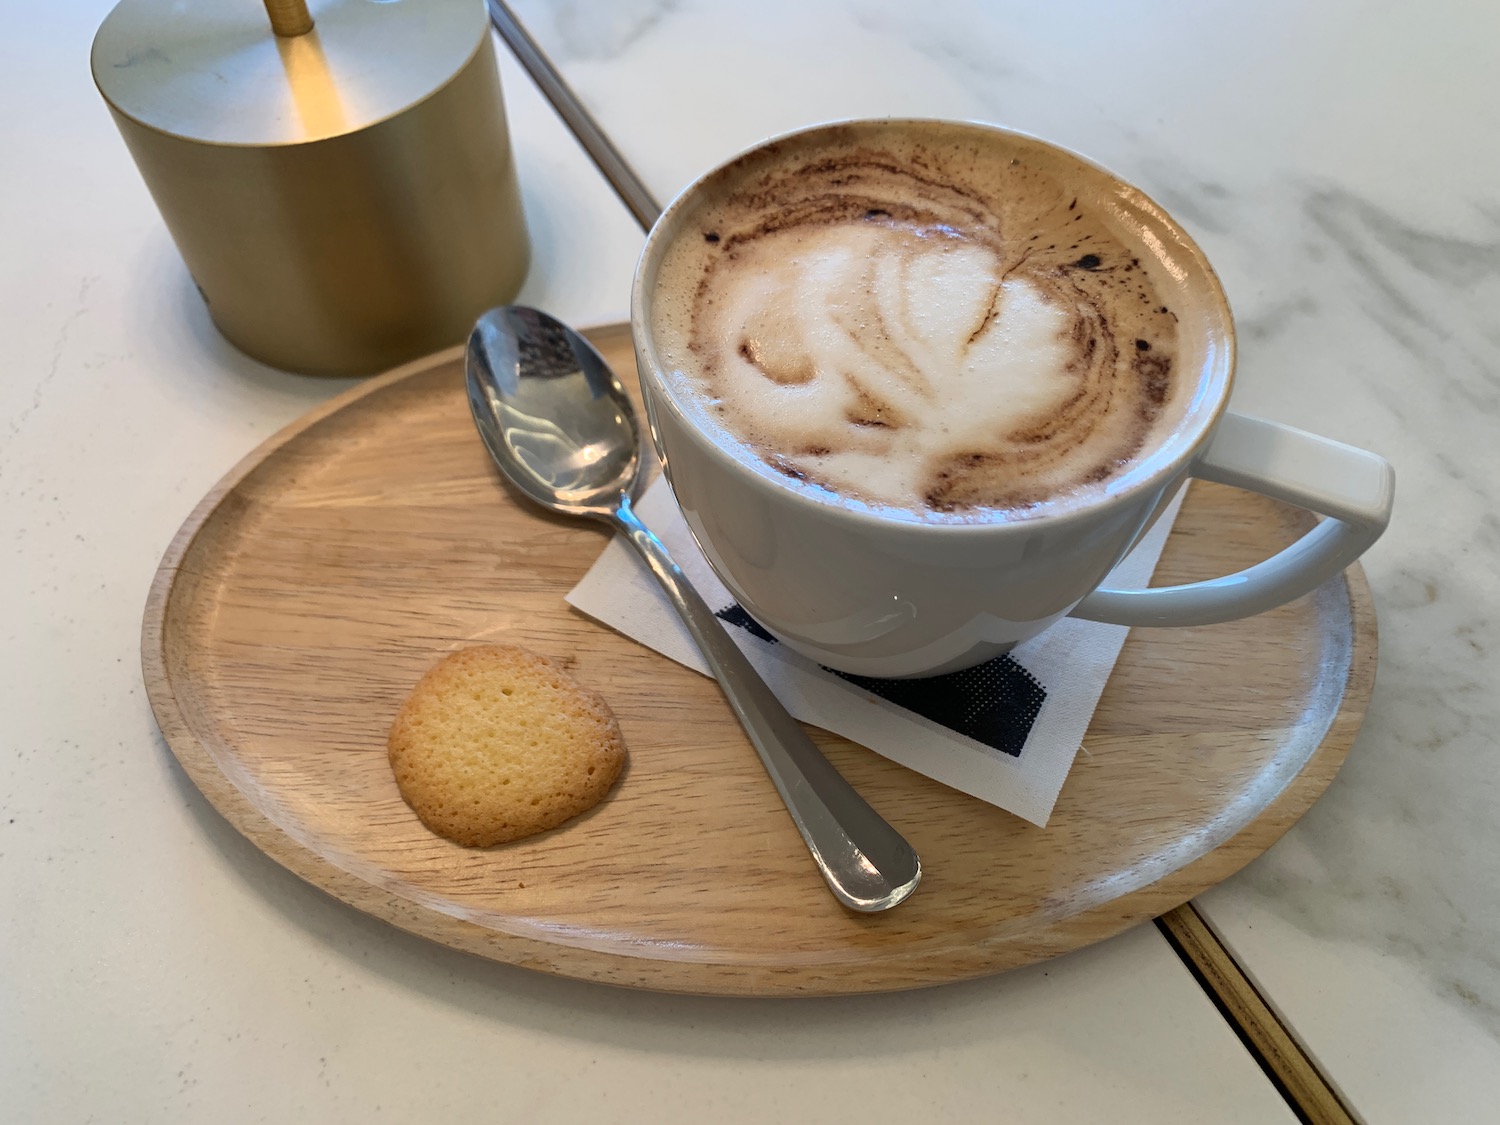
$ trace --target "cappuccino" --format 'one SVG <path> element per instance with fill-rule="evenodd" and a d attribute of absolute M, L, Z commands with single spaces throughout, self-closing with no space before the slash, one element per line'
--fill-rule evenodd
<path fill-rule="evenodd" d="M 825 130 L 765 146 L 712 176 L 663 258 L 653 297 L 652 332 L 674 396 L 722 444 L 806 490 L 896 516 L 938 522 L 1026 518 L 1105 492 L 1162 444 L 1190 407 L 1198 378 L 1178 370 L 1177 319 L 1168 296 L 1171 279 L 1113 204 L 1115 181 L 1098 169 L 1017 136 L 976 142 L 972 130 L 913 130 L 894 123 L 887 129 Z"/>

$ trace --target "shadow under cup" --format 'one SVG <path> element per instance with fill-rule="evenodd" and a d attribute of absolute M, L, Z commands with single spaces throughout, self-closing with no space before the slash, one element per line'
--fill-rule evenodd
<path fill-rule="evenodd" d="M 981 663 L 1048 627 L 1099 585 L 1176 493 L 1223 413 L 1234 370 L 1234 331 L 1226 297 L 1203 253 L 1161 207 L 1113 174 L 1036 138 L 981 124 L 907 119 L 878 119 L 817 126 L 765 142 L 703 175 L 667 208 L 647 238 L 632 289 L 632 322 L 639 373 L 651 432 L 687 524 L 719 577 L 748 613 L 782 642 L 821 664 L 857 675 L 888 677 L 933 675 Z M 984 169 L 1001 161 L 1030 168 L 1103 220 L 1112 235 L 1131 250 L 1176 321 L 1175 393 L 1170 424 L 1160 424 L 1123 471 L 1060 502 L 939 519 L 852 502 L 781 472 L 718 426 L 692 385 L 663 355 L 662 333 L 677 331 L 691 312 L 691 295 L 661 284 L 663 262 L 683 240 L 704 241 L 708 209 L 792 173 L 854 150 L 897 161 L 925 159 L 924 176 L 943 164 L 920 154 L 967 152 L 965 188 L 984 191 Z"/>

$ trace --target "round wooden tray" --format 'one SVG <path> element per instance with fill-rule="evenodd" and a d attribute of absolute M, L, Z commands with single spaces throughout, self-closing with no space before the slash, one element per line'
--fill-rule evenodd
<path fill-rule="evenodd" d="M 332 401 L 260 447 L 203 500 L 172 542 L 151 589 L 142 635 L 145 682 L 169 747 L 214 807 L 273 859 L 347 903 L 405 929 L 483 956 L 567 976 L 647 988 L 708 994 L 825 994 L 903 989 L 987 974 L 1072 950 L 1168 910 L 1232 873 L 1275 841 L 1330 782 L 1360 726 L 1376 669 L 1375 619 L 1358 569 L 1302 601 L 1246 621 L 1200 629 L 1133 631 L 1047 828 L 1042 830 L 818 730 L 814 735 L 846 777 L 917 847 L 925 880 L 910 900 L 884 915 L 856 915 L 836 905 L 714 683 L 575 613 L 562 599 L 605 545 L 605 532 L 525 508 L 502 485 L 471 426 L 456 349 L 377 378 Z M 631 759 L 613 794 L 591 814 L 539 837 L 486 850 L 467 850 L 429 834 L 400 798 L 385 757 L 386 727 L 411 684 L 445 651 L 486 639 L 509 640 L 562 660 L 616 709 Z M 1260 497 L 1201 483 L 1193 485 L 1156 575 L 1163 584 L 1230 571 L 1267 555 L 1303 530 L 1310 516 Z M 591 334 L 622 375 L 634 371 L 627 329 L 615 326 Z"/>

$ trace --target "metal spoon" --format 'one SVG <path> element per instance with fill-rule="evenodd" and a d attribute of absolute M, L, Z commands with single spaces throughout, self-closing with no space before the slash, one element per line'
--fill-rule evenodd
<path fill-rule="evenodd" d="M 607 522 L 623 533 L 661 582 L 707 660 L 836 898 L 855 911 L 874 912 L 896 906 L 914 890 L 921 877 L 920 861 L 910 845 L 846 783 L 772 693 L 656 538 L 634 514 L 631 502 L 642 480 L 642 439 L 632 405 L 608 366 L 587 340 L 547 314 L 520 306 L 485 312 L 468 338 L 466 367 L 469 402 L 480 436 L 503 474 L 532 500 L 553 511 Z"/>

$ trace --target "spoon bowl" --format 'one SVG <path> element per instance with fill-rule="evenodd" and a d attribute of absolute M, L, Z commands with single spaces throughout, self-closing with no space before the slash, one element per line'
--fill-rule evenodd
<path fill-rule="evenodd" d="M 503 475 L 530 499 L 551 511 L 609 522 L 630 542 L 660 583 L 698 645 L 835 897 L 848 908 L 868 913 L 893 907 L 910 895 L 922 877 L 916 852 L 835 770 L 773 694 L 657 539 L 635 514 L 632 503 L 643 477 L 644 449 L 633 406 L 617 378 L 588 341 L 567 326 L 538 310 L 509 306 L 484 313 L 469 336 L 466 361 L 469 406 L 483 441 Z"/>
<path fill-rule="evenodd" d="M 472 331 L 466 354 L 468 395 L 472 414 L 485 446 L 507 477 L 532 500 L 556 511 L 608 520 L 619 494 L 634 496 L 642 479 L 643 446 L 632 403 L 607 363 L 586 339 L 545 313 L 525 307 L 504 307 L 485 312 Z"/>

